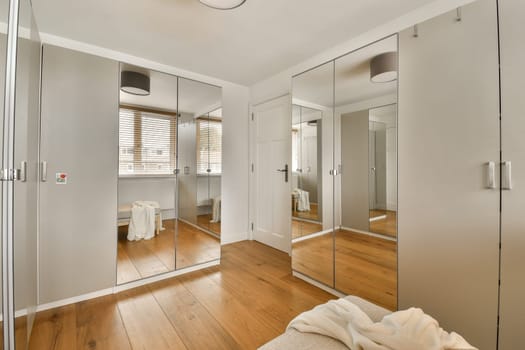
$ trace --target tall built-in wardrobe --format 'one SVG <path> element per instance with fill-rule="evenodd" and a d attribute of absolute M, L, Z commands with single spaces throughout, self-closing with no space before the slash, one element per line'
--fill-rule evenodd
<path fill-rule="evenodd" d="M 419 306 L 438 319 L 444 328 L 457 331 L 480 349 L 518 349 L 522 343 L 521 332 L 525 327 L 525 275 L 523 271 L 525 240 L 523 233 L 525 222 L 522 210 L 525 199 L 523 156 L 525 152 L 523 110 L 523 73 L 519 68 L 525 57 L 525 44 L 521 38 L 520 27 L 525 19 L 525 4 L 510 0 L 480 0 L 455 11 L 450 12 L 401 32 L 399 38 L 399 236 L 398 244 L 399 284 L 399 308 Z"/>

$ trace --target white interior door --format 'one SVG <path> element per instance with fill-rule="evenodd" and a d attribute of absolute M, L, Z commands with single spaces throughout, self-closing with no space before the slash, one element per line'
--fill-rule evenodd
<path fill-rule="evenodd" d="M 291 177 L 291 128 L 290 98 L 287 96 L 256 106 L 253 111 L 253 124 L 254 150 L 252 154 L 254 166 L 253 177 L 253 192 L 254 196 L 252 200 L 254 220 L 253 225 L 253 239 L 275 248 L 289 253 L 291 248 L 291 189 L 290 185 Z"/>

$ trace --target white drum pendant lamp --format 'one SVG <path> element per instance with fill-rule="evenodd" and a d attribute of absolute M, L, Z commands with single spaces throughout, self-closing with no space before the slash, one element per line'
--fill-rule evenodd
<path fill-rule="evenodd" d="M 207 6 L 215 9 L 226 10 L 233 9 L 238 7 L 242 5 L 246 0 L 199 0 L 201 3 Z"/>
<path fill-rule="evenodd" d="M 387 52 L 376 56 L 371 59 L 370 64 L 370 80 L 375 83 L 382 83 L 391 82 L 396 80 L 398 75 L 397 70 L 397 63 L 398 59 L 397 56 L 397 52 Z"/>

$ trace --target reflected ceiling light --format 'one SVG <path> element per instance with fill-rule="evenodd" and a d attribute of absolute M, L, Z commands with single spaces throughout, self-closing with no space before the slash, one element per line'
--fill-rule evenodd
<path fill-rule="evenodd" d="M 387 52 L 376 56 L 371 59 L 370 64 L 370 80 L 375 83 L 383 83 L 395 81 L 397 78 L 397 52 Z"/>
<path fill-rule="evenodd" d="M 131 71 L 122 71 L 121 74 L 121 87 L 120 87 L 122 91 L 130 94 L 142 96 L 146 96 L 150 94 L 150 78 L 146 75 L 137 72 Z"/>
<path fill-rule="evenodd" d="M 226 10 L 233 9 L 238 7 L 242 5 L 246 0 L 199 0 L 201 3 L 207 6 L 215 9 Z"/>

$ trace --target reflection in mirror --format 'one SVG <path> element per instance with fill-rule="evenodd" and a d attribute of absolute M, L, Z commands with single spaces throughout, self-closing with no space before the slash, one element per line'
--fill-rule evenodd
<path fill-rule="evenodd" d="M 222 94 L 221 88 L 207 84 L 179 77 L 179 103 L 178 166 L 180 170 L 177 181 L 179 216 L 178 223 L 176 265 L 177 269 L 211 261 L 220 258 L 221 185 L 222 161 L 221 154 L 222 146 L 222 112 L 221 108 Z"/>
<path fill-rule="evenodd" d="M 220 219 L 221 189 L 222 155 L 222 108 L 218 108 L 197 118 L 197 174 L 198 178 L 197 195 L 197 224 L 201 227 L 220 237 L 221 230 Z"/>
<path fill-rule="evenodd" d="M 130 86 L 124 89 L 133 93 L 120 90 L 119 127 L 119 165 L 118 200 L 118 250 L 117 283 L 123 283 L 175 270 L 175 261 L 176 199 L 175 195 L 176 183 L 174 172 L 176 168 L 177 152 L 177 77 L 167 74 L 121 63 L 121 72 L 130 72 L 139 73 L 149 83 Z M 127 85 L 126 73 L 121 74 L 122 85 Z"/>
<path fill-rule="evenodd" d="M 5 82 L 6 67 L 7 35 L 7 29 L 9 6 L 9 0 L 0 0 L 0 61 L 0 93 L 2 97 L 0 100 L 0 109 L 3 114 L 4 108 Z M 2 243 L 0 240 L 0 278 L 2 278 L 2 251 Z M 0 123 L 0 144 L 3 144 L 3 123 Z M 3 339 L 3 327 L 0 327 L 0 339 Z M 4 315 L 3 314 L 2 305 L 0 305 L 0 314 Z M 1 153 L 0 155 L 0 161 L 4 160 Z M 0 291 L 0 297 L 2 297 L 2 291 Z M 2 205 L 0 202 L 0 211 Z"/>
<path fill-rule="evenodd" d="M 333 286 L 334 276 L 333 262 L 334 257 L 333 244 L 333 178 L 329 172 L 333 167 L 333 61 L 301 74 L 293 78 L 292 141 L 292 190 L 291 199 L 292 221 L 292 267 L 294 271 L 305 275 L 329 286 Z"/>
<path fill-rule="evenodd" d="M 396 242 L 397 178 L 396 128 L 397 122 L 397 62 L 395 53 L 386 55 L 394 60 L 386 72 L 376 68 L 372 69 L 374 58 L 380 55 L 397 52 L 397 36 L 392 36 L 345 55 L 335 61 L 335 132 L 336 164 L 340 164 L 341 173 L 335 179 L 336 194 L 335 200 L 339 215 L 336 216 L 335 253 L 335 287 L 338 291 L 359 296 L 392 310 L 397 307 L 397 246 Z"/>
<path fill-rule="evenodd" d="M 322 111 L 317 110 L 310 108 L 295 105 L 293 106 L 292 127 L 292 206 L 292 215 L 294 219 L 303 221 L 303 223 L 309 222 L 320 225 L 321 221 L 322 207 L 321 202 L 322 184 L 318 175 L 320 168 L 320 157 L 322 153 L 322 134 L 321 130 L 322 118 Z M 303 232 L 297 233 L 295 237 L 307 234 L 303 229 Z"/>
<path fill-rule="evenodd" d="M 369 232 L 376 233 L 396 238 L 397 234 L 397 132 L 396 120 L 397 104 L 392 104 L 383 107 L 373 108 L 369 110 L 369 147 L 368 147 L 369 159 Z"/>

